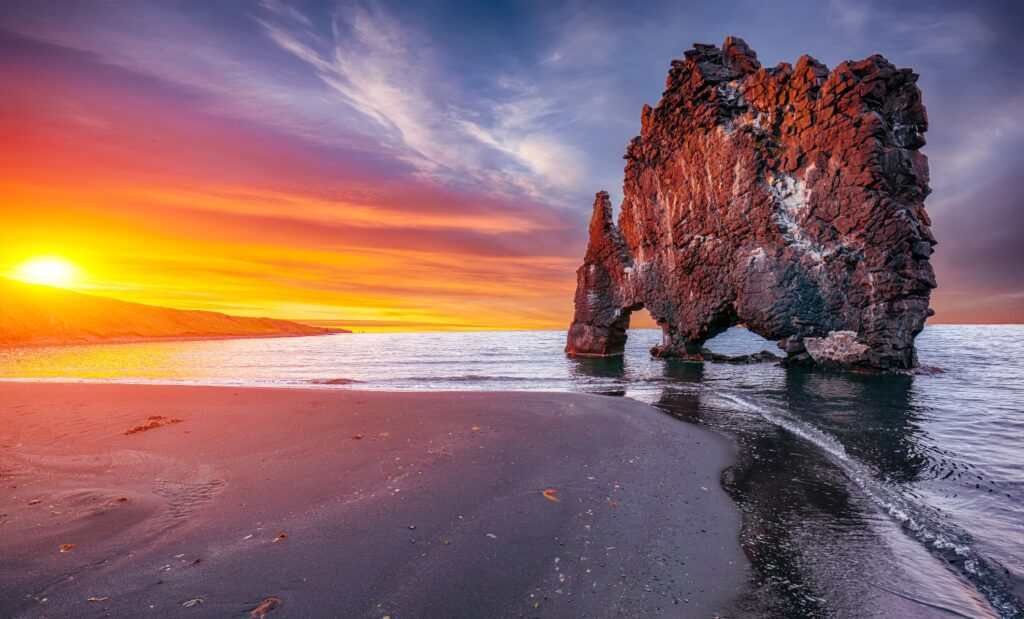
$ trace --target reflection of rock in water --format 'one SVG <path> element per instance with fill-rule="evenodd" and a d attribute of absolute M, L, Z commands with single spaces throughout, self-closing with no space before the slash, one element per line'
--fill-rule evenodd
<path fill-rule="evenodd" d="M 570 361 L 572 372 L 574 376 L 587 376 L 599 378 L 604 378 L 623 379 L 625 374 L 625 363 L 623 357 L 610 357 L 606 358 L 571 358 Z"/>
<path fill-rule="evenodd" d="M 655 405 L 674 416 L 728 434 L 740 447 L 736 464 L 722 473 L 722 484 L 744 514 L 741 541 L 754 569 L 754 584 L 735 613 L 745 616 L 796 617 L 850 616 L 937 616 L 935 604 L 972 616 L 985 614 L 955 577 L 923 547 L 901 532 L 819 447 L 754 413 L 722 401 L 704 380 L 700 364 L 666 364 L 665 376 L 679 381 L 665 388 Z M 752 399 L 835 436 L 848 448 L 848 452 L 891 482 L 916 479 L 923 463 L 914 438 L 917 432 L 911 377 L 834 374 L 817 371 L 788 370 L 778 385 L 766 385 L 763 394 L 744 393 L 744 399 Z"/>
<path fill-rule="evenodd" d="M 670 388 L 664 390 L 655 405 L 671 415 L 689 423 L 700 424 L 700 399 L 699 390 L 691 387 L 689 389 L 680 384 L 678 387 Z M 704 374 L 704 364 L 670 359 L 664 363 L 664 374 L 666 378 L 679 383 L 694 385 L 702 381 Z"/>
<path fill-rule="evenodd" d="M 596 358 L 569 358 L 570 371 L 574 378 L 593 379 L 598 379 L 597 384 L 587 388 L 588 392 L 597 394 L 621 397 L 625 395 L 625 390 L 622 386 L 626 374 L 624 358 L 620 357 Z M 615 386 L 611 387 L 605 384 L 608 380 L 613 381 Z"/>
<path fill-rule="evenodd" d="M 668 359 L 664 364 L 664 374 L 666 378 L 681 382 L 694 383 L 699 383 L 703 380 L 705 369 L 704 364 L 697 362 L 691 362 L 672 359 Z"/>
<path fill-rule="evenodd" d="M 786 402 L 792 414 L 837 438 L 851 456 L 875 469 L 885 480 L 894 483 L 907 483 L 917 480 L 931 459 L 922 450 L 922 444 L 915 438 L 921 431 L 917 420 L 920 414 L 912 398 L 913 377 L 893 375 L 885 376 L 813 372 L 793 370 L 786 373 Z"/>

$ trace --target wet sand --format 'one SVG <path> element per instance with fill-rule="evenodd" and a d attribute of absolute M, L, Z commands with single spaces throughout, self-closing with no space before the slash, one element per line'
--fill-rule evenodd
<path fill-rule="evenodd" d="M 357 617 L 726 616 L 746 583 L 748 567 L 738 541 L 740 514 L 719 486 L 720 473 L 734 455 L 728 441 L 632 400 L 592 395 L 548 393 L 394 393 L 333 390 L 79 384 L 0 383 L 0 617 L 244 616 L 271 597 L 269 617 Z"/>

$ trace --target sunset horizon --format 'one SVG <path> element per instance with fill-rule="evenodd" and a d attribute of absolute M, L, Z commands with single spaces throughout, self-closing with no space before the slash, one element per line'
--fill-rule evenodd
<path fill-rule="evenodd" d="M 5 0 L 0 3 L 0 593 L 0 617 L 190 617 L 426 619 L 801 618 L 1024 617 L 1024 38 L 1024 5 L 1005 0 L 733 0 L 729 2 L 585 0 Z"/>
<path fill-rule="evenodd" d="M 571 319 L 570 302 L 593 194 L 610 189 L 616 209 L 621 198 L 623 145 L 640 130 L 639 108 L 657 102 L 666 61 L 694 41 L 719 41 L 730 32 L 700 26 L 713 16 L 695 13 L 668 37 L 650 20 L 623 21 L 622 10 L 557 8 L 537 14 L 507 8 L 513 31 L 538 30 L 512 55 L 469 29 L 450 39 L 436 36 L 446 14 L 379 5 L 287 4 L 271 1 L 242 6 L 120 5 L 99 16 L 69 3 L 64 19 L 16 1 L 0 11 L 0 49 L 4 49 L 0 132 L 10 145 L 0 157 L 1 276 L 36 255 L 59 255 L 82 267 L 76 290 L 160 306 L 383 327 L 558 329 Z M 1024 321 L 1024 291 L 1011 261 L 988 262 L 985 251 L 1016 251 L 1019 246 L 1009 190 L 1021 161 L 1012 156 L 993 166 L 995 152 L 1019 152 L 1024 130 L 1002 110 L 978 108 L 1002 100 L 991 74 L 1008 71 L 994 52 L 1000 25 L 983 6 L 943 23 L 941 35 L 869 38 L 864 28 L 874 9 L 852 11 L 835 2 L 805 13 L 829 42 L 820 59 L 827 65 L 877 52 L 920 73 L 933 126 L 926 148 L 935 179 L 928 206 L 939 241 L 932 323 L 1018 323 Z M 807 41 L 757 30 L 747 36 L 766 66 L 798 60 Z M 954 120 L 968 109 L 991 119 L 987 136 L 971 133 Z M 170 24 L 205 34 L 200 46 L 186 45 L 169 33 Z M 941 77 L 949 63 L 969 64 L 954 85 Z M 969 185 L 989 192 L 980 200 L 960 194 Z M 982 205 L 969 220 L 959 203 Z"/>

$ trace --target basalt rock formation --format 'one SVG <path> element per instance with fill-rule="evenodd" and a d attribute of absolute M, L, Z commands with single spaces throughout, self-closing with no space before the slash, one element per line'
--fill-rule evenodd
<path fill-rule="evenodd" d="M 831 70 L 806 54 L 795 64 L 762 69 L 756 55 L 741 39 L 729 37 L 722 48 L 697 43 L 682 61 L 673 61 L 661 103 L 643 108 L 641 135 L 633 139 L 626 152 L 624 198 L 617 226 L 607 193 L 597 194 L 584 263 L 577 273 L 576 310 L 565 351 L 578 356 L 621 355 L 631 312 L 645 307 L 663 329 L 663 343 L 652 350 L 655 355 L 704 359 L 703 342 L 740 323 L 763 337 L 780 342 L 788 364 L 835 365 L 882 369 L 912 368 L 917 364 L 914 342 L 927 317 L 930 292 L 936 285 L 929 259 L 935 242 L 923 203 L 929 191 L 927 158 L 920 152 L 928 119 L 911 69 L 898 69 L 878 54 Z"/>

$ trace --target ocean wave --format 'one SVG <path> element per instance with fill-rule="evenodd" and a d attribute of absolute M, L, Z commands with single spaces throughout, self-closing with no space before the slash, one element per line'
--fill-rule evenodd
<path fill-rule="evenodd" d="M 390 379 L 386 379 L 380 382 L 442 383 L 451 382 L 456 383 L 467 382 L 518 382 L 529 383 L 550 382 L 550 379 L 539 377 L 505 376 L 497 375 L 489 375 L 467 374 L 468 375 L 446 376 L 423 376 L 401 377 Z"/>

